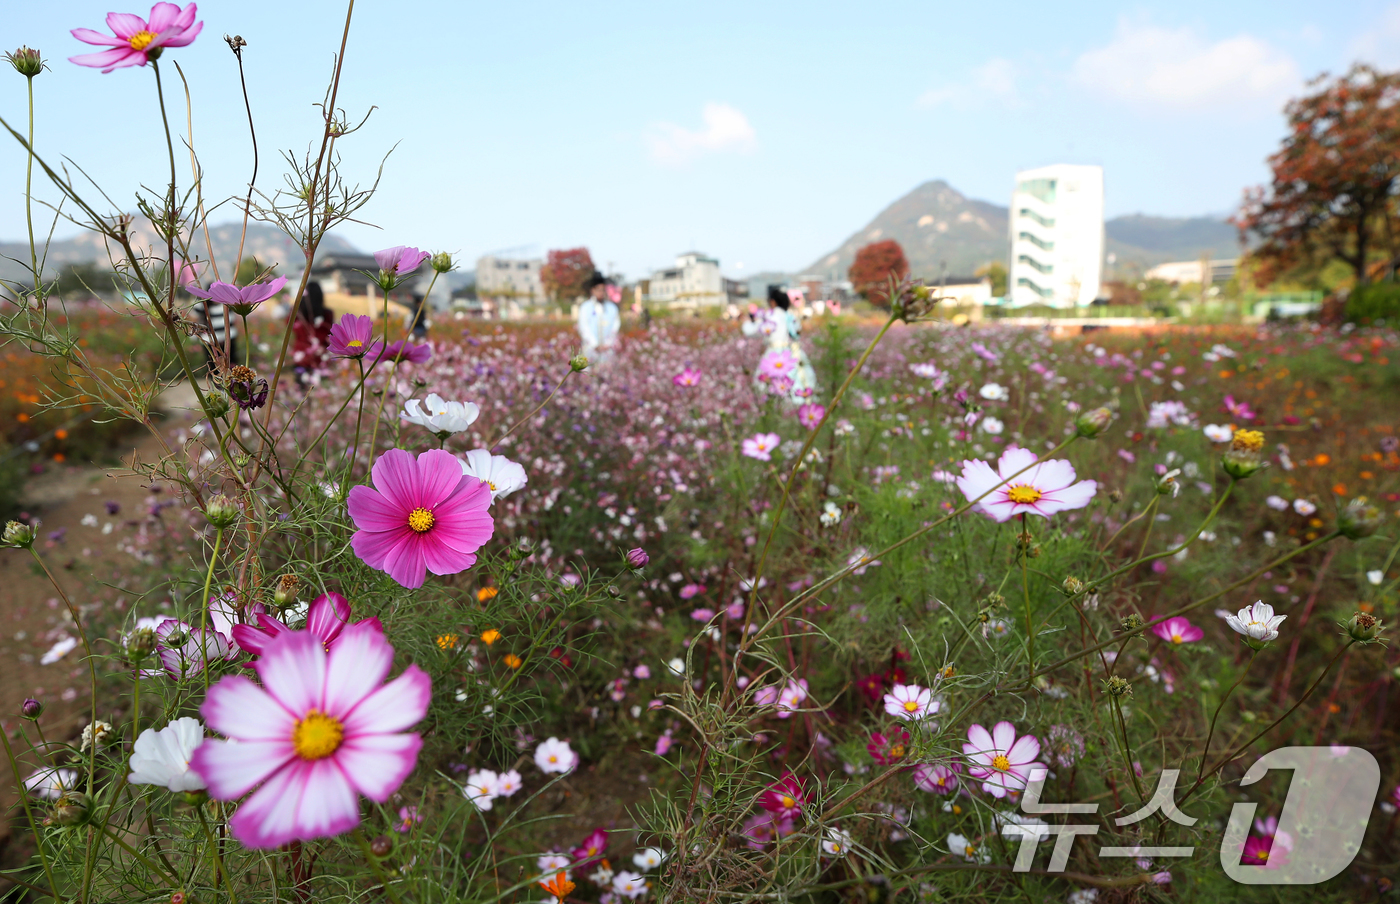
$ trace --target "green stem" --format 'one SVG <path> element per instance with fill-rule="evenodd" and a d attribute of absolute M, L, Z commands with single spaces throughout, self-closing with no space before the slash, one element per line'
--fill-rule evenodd
<path fill-rule="evenodd" d="M 36 844 L 36 848 L 42 868 L 51 890 L 51 895 L 56 902 L 62 900 L 57 893 L 56 886 L 42 836 L 36 823 L 30 803 L 28 789 L 24 786 L 7 731 L 0 731 L 0 740 L 3 744 L 18 794 L 24 809 L 29 827 Z"/>
<path fill-rule="evenodd" d="M 180 885 L 178 877 L 167 874 L 164 870 L 134 848 L 109 827 L 104 827 L 104 834 L 138 860 L 150 873 L 158 875 L 171 887 L 178 889 Z"/>
<path fill-rule="evenodd" d="M 357 841 L 366 859 L 379 881 L 386 895 L 393 904 L 401 904 L 399 896 L 390 883 L 390 878 L 386 873 L 378 857 L 374 855 L 369 842 L 362 829 L 357 828 L 354 833 Z"/>
<path fill-rule="evenodd" d="M 1121 734 L 1121 749 L 1127 771 L 1140 801 L 1145 802 L 1146 798 L 1138 775 L 1133 763 L 1131 745 L 1128 736 L 1119 698 L 1113 695 L 1112 700 L 1117 725 Z"/>
<path fill-rule="evenodd" d="M 1244 680 L 1257 657 L 1259 651 L 1255 650 L 1252 654 L 1240 676 L 1226 691 L 1211 718 L 1205 743 L 1202 750 L 1198 770 L 1197 780 L 1198 785 L 1203 777 L 1208 756 L 1218 718 L 1229 698 Z"/>
<path fill-rule="evenodd" d="M 487 447 L 492 452 L 507 438 L 524 424 L 534 417 L 555 395 L 574 371 L 571 365 L 559 382 L 544 400 L 534 409 L 510 428 Z"/>
<path fill-rule="evenodd" d="M 1027 634 L 1028 669 L 1033 672 L 1035 668 L 1035 634 L 1033 625 L 1028 578 L 1028 563 L 1030 543 L 1030 537 L 1025 512 L 1020 517 L 1022 526 L 1023 540 L 1024 545 L 1020 552 L 1021 566 L 1023 582 L 1023 592 Z"/>
<path fill-rule="evenodd" d="M 37 550 L 31 544 L 28 548 L 34 558 L 59 594 L 69 612 L 84 648 L 89 670 L 92 700 L 90 725 L 95 726 L 97 719 L 98 689 L 94 655 L 79 613 L 62 587 L 44 563 Z M 90 746 L 91 751 L 87 781 L 87 795 L 92 796 L 96 764 L 97 744 L 93 742 Z"/>
<path fill-rule="evenodd" d="M 28 139 L 25 194 L 27 227 L 31 258 L 31 268 L 35 281 L 35 293 L 41 307 L 43 302 L 42 275 L 39 271 L 32 216 L 32 171 L 34 156 L 33 150 L 34 134 L 34 111 L 33 76 L 28 78 Z"/>
<path fill-rule="evenodd" d="M 218 844 L 211 830 L 204 812 L 204 807 L 202 803 L 196 809 L 205 836 L 208 842 L 216 873 L 222 880 L 228 892 L 231 904 L 237 904 L 236 895 L 219 851 Z"/>
<path fill-rule="evenodd" d="M 210 684 L 209 675 L 209 654 L 207 634 L 212 580 L 222 540 L 223 528 L 219 526 L 216 530 L 216 538 L 206 576 L 203 595 L 201 602 L 201 623 L 199 645 L 202 657 L 201 670 L 207 695 Z"/>

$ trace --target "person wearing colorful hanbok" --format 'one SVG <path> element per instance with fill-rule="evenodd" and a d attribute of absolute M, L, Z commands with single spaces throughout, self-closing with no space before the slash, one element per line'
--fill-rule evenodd
<path fill-rule="evenodd" d="M 779 286 L 769 286 L 768 298 L 769 306 L 766 311 L 751 311 L 749 319 L 741 326 L 745 335 L 764 337 L 766 347 L 755 374 L 755 380 L 765 391 L 788 397 L 793 403 L 802 403 L 814 394 L 816 383 L 815 372 L 799 341 L 801 328 L 800 319 L 791 309 L 791 299 L 788 293 Z"/>

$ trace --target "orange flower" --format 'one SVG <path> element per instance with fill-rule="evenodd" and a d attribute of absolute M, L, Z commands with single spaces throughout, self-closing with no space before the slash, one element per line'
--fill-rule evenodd
<path fill-rule="evenodd" d="M 489 646 L 495 643 L 502 635 L 497 629 L 489 629 L 482 634 L 480 639 Z"/>
<path fill-rule="evenodd" d="M 503 658 L 503 662 L 512 669 L 518 669 L 522 664 L 522 659 L 514 654 L 506 654 Z"/>
<path fill-rule="evenodd" d="M 1329 464 L 1331 460 L 1329 455 L 1325 453 L 1318 453 L 1313 460 L 1313 464 L 1317 466 L 1324 466 Z"/>
<path fill-rule="evenodd" d="M 499 594 L 496 587 L 483 587 L 477 593 L 477 600 L 480 602 L 485 602 L 492 599 Z"/>
<path fill-rule="evenodd" d="M 547 892 L 555 897 L 559 902 L 563 902 L 577 885 L 568 879 L 565 872 L 561 870 L 550 880 L 540 880 L 538 884 Z"/>
<path fill-rule="evenodd" d="M 24 423 L 28 422 L 30 418 L 27 413 L 22 412 L 16 415 L 17 419 L 20 423 Z"/>
<path fill-rule="evenodd" d="M 436 638 L 436 642 L 439 647 L 444 650 L 455 649 L 459 640 L 459 636 L 454 633 L 441 634 Z"/>
<path fill-rule="evenodd" d="M 1341 483 L 1337 483 L 1332 487 L 1332 491 L 1339 496 L 1344 496 L 1347 492 L 1346 486 Z"/>
<path fill-rule="evenodd" d="M 60 440 L 65 440 L 68 436 L 68 432 L 64 429 L 59 429 L 55 431 L 55 437 Z"/>

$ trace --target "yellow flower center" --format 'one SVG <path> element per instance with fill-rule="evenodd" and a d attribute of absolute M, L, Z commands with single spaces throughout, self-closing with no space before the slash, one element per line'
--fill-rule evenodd
<path fill-rule="evenodd" d="M 795 800 L 790 796 L 784 795 L 781 799 L 782 807 L 789 808 L 795 807 Z"/>
<path fill-rule="evenodd" d="M 889 751 L 889 758 L 894 759 L 898 759 L 903 758 L 905 750 L 902 744 L 894 744 Z"/>
<path fill-rule="evenodd" d="M 344 736 L 344 728 L 340 721 L 313 708 L 294 727 L 292 739 L 294 750 L 300 758 L 310 760 L 319 760 L 331 755 L 341 746 Z"/>
<path fill-rule="evenodd" d="M 1269 856 L 1269 851 L 1260 849 L 1262 850 L 1257 850 L 1255 855 L 1259 860 L 1263 861 L 1267 861 Z"/>
<path fill-rule="evenodd" d="M 915 700 L 909 700 L 904 702 L 903 707 L 906 711 L 911 713 L 916 712 L 919 708 L 919 703 Z"/>
<path fill-rule="evenodd" d="M 1032 504 L 1041 498 L 1043 494 L 1037 489 L 1028 485 L 1022 484 L 1010 487 L 1007 494 L 1008 499 L 1015 504 Z"/>
<path fill-rule="evenodd" d="M 971 858 L 975 857 L 976 852 L 976 848 L 970 844 L 965 847 L 965 855 L 967 858 Z"/>
<path fill-rule="evenodd" d="M 495 493 L 498 489 L 496 485 L 493 481 L 487 480 L 486 482 L 490 489 Z"/>
<path fill-rule="evenodd" d="M 143 51 L 158 35 L 147 30 L 143 30 L 136 33 L 129 38 L 129 44 L 132 49 L 138 51 Z"/>
<path fill-rule="evenodd" d="M 416 508 L 410 512 L 408 519 L 408 526 L 417 533 L 425 533 L 433 527 L 435 519 L 433 513 L 423 508 Z"/>
<path fill-rule="evenodd" d="M 1264 435 L 1261 431 L 1241 430 L 1235 433 L 1232 440 L 1231 449 L 1257 451 L 1261 449 L 1264 441 Z"/>
<path fill-rule="evenodd" d="M 1171 641 L 1175 644 L 1181 644 L 1183 641 L 1183 637 L 1179 634 L 1174 633 L 1171 638 Z"/>
<path fill-rule="evenodd" d="M 1005 772 L 1009 770 L 1011 765 L 1007 756 L 998 753 L 993 759 L 991 764 L 994 769 Z"/>
<path fill-rule="evenodd" d="M 364 343 L 360 340 L 355 339 L 347 342 L 347 346 L 351 348 L 359 348 L 363 347 Z"/>

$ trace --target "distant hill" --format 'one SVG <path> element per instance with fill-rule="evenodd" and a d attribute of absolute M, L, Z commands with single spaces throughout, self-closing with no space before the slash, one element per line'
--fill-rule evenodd
<path fill-rule="evenodd" d="M 1009 255 L 1008 207 L 966 197 L 941 179 L 923 183 L 888 206 L 865 226 L 800 272 L 843 278 L 859 248 L 876 241 L 894 238 L 904 249 L 914 276 L 937 280 L 945 262 L 949 276 L 965 276 L 991 261 L 1005 262 Z M 1209 217 L 1171 218 L 1135 214 L 1111 219 L 1105 222 L 1106 252 L 1116 255 L 1116 269 L 1143 269 L 1165 261 L 1197 259 L 1205 250 L 1220 258 L 1233 258 L 1239 254 L 1237 229 L 1222 219 Z"/>
<path fill-rule="evenodd" d="M 302 251 L 280 229 L 265 223 L 249 222 L 243 257 L 253 256 L 266 266 L 276 266 L 279 273 L 290 274 L 301 272 L 304 262 Z M 84 233 L 74 238 L 54 241 L 48 248 L 45 269 L 51 276 L 67 265 L 81 263 L 107 263 L 109 251 L 100 238 L 92 233 Z M 242 226 L 240 221 L 210 227 L 209 235 L 221 276 L 229 279 L 237 255 Z M 29 247 L 27 241 L 17 242 L 0 242 L 0 279 L 22 280 L 28 278 Z M 321 253 L 356 253 L 358 248 L 332 233 L 324 239 L 320 247 Z M 148 221 L 138 220 L 134 228 L 138 248 L 150 250 L 157 237 Z M 191 257 L 201 261 L 208 260 L 209 253 L 201 228 L 191 246 Z M 164 256 L 164 245 L 153 249 L 158 256 Z M 206 275 L 206 268 L 201 268 L 201 277 L 212 280 L 212 274 Z M 112 254 L 120 254 L 120 249 L 113 245 Z"/>

